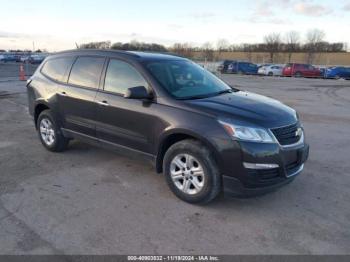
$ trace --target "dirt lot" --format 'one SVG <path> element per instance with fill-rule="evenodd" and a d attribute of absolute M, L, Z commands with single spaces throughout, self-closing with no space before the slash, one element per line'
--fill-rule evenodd
<path fill-rule="evenodd" d="M 67 152 L 59 154 L 50 153 L 43 148 L 38 139 L 32 121 L 27 112 L 26 97 L 24 83 L 8 77 L 2 69 L 0 75 L 0 254 L 7 254 L 203 254 L 350 254 L 350 160 L 350 81 L 232 76 L 223 76 L 225 80 L 240 88 L 276 98 L 297 109 L 303 121 L 311 148 L 310 158 L 303 173 L 292 184 L 266 196 L 248 199 L 221 198 L 207 206 L 193 206 L 180 201 L 169 191 L 162 176 L 155 173 L 149 163 L 123 156 L 78 142 L 73 142 Z"/>

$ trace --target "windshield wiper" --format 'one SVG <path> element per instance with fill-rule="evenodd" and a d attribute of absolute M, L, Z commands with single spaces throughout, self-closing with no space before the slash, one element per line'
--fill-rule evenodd
<path fill-rule="evenodd" d="M 231 93 L 234 91 L 230 89 L 226 89 L 215 93 L 199 95 L 193 96 L 182 98 L 179 100 L 185 100 L 202 99 L 212 97 L 214 97 L 222 94 Z"/>
<path fill-rule="evenodd" d="M 177 99 L 181 100 L 189 100 L 200 99 L 207 98 L 213 96 L 210 94 L 206 94 L 204 95 L 199 95 L 186 97 L 180 98 Z"/>
<path fill-rule="evenodd" d="M 216 93 L 215 95 L 219 95 L 228 93 L 232 93 L 234 91 L 231 89 L 225 89 L 227 90 L 223 90 Z"/>

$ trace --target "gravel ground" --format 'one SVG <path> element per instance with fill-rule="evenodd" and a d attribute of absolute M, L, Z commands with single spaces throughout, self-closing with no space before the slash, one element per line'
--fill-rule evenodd
<path fill-rule="evenodd" d="M 204 254 L 350 254 L 350 173 L 350 142 L 350 81 L 253 77 L 225 75 L 223 79 L 239 88 L 276 98 L 298 110 L 305 127 L 308 141 L 311 147 L 310 158 L 303 173 L 291 184 L 275 192 L 261 197 L 246 199 L 221 198 L 206 206 L 189 205 L 177 199 L 168 189 L 162 175 L 157 175 L 150 164 L 134 157 L 115 153 L 74 141 L 68 151 L 59 154 L 46 151 L 38 140 L 32 121 L 27 112 L 25 84 L 13 78 L 9 79 L 2 68 L 0 77 L 0 254 Z"/>

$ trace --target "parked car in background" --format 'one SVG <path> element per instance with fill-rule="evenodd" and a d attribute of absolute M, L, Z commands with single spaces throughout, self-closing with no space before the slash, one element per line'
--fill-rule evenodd
<path fill-rule="evenodd" d="M 16 62 L 21 62 L 21 59 L 22 55 L 16 54 L 15 55 Z"/>
<path fill-rule="evenodd" d="M 324 73 L 324 78 L 341 79 L 350 79 L 350 68 L 348 67 L 331 67 L 327 69 L 326 69 Z"/>
<path fill-rule="evenodd" d="M 40 64 L 45 58 L 45 56 L 43 55 L 31 55 L 28 60 L 29 63 L 34 64 Z"/>
<path fill-rule="evenodd" d="M 30 55 L 23 55 L 22 57 L 21 55 L 20 61 L 23 63 L 25 63 L 29 62 Z"/>
<path fill-rule="evenodd" d="M 234 60 L 224 60 L 220 62 L 219 63 L 217 70 L 219 72 L 223 74 L 226 73 L 228 73 L 228 67 L 232 62 L 233 64 Z"/>
<path fill-rule="evenodd" d="M 260 75 L 277 76 L 281 76 L 284 67 L 280 65 L 266 65 L 268 66 L 263 66 L 258 69 L 258 74 Z"/>
<path fill-rule="evenodd" d="M 2 60 L 0 61 L 7 62 L 16 62 L 17 59 L 15 55 L 9 54 L 4 54 Z"/>
<path fill-rule="evenodd" d="M 257 64 L 259 70 L 262 66 L 263 67 L 273 65 L 270 63 L 265 63 L 263 64 Z"/>
<path fill-rule="evenodd" d="M 255 64 L 249 62 L 233 61 L 228 67 L 228 73 L 245 74 L 254 75 L 258 73 L 258 66 Z"/>
<path fill-rule="evenodd" d="M 317 68 L 310 64 L 304 64 L 292 63 L 288 63 L 283 69 L 282 75 L 285 76 L 304 77 L 321 77 L 322 75 L 322 71 L 318 68 Z"/>

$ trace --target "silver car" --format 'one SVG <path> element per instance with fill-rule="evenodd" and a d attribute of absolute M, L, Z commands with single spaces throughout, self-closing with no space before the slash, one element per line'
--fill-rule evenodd
<path fill-rule="evenodd" d="M 281 65 L 266 65 L 268 66 L 263 66 L 258 69 L 258 74 L 260 75 L 277 76 L 282 76 L 283 66 Z"/>

